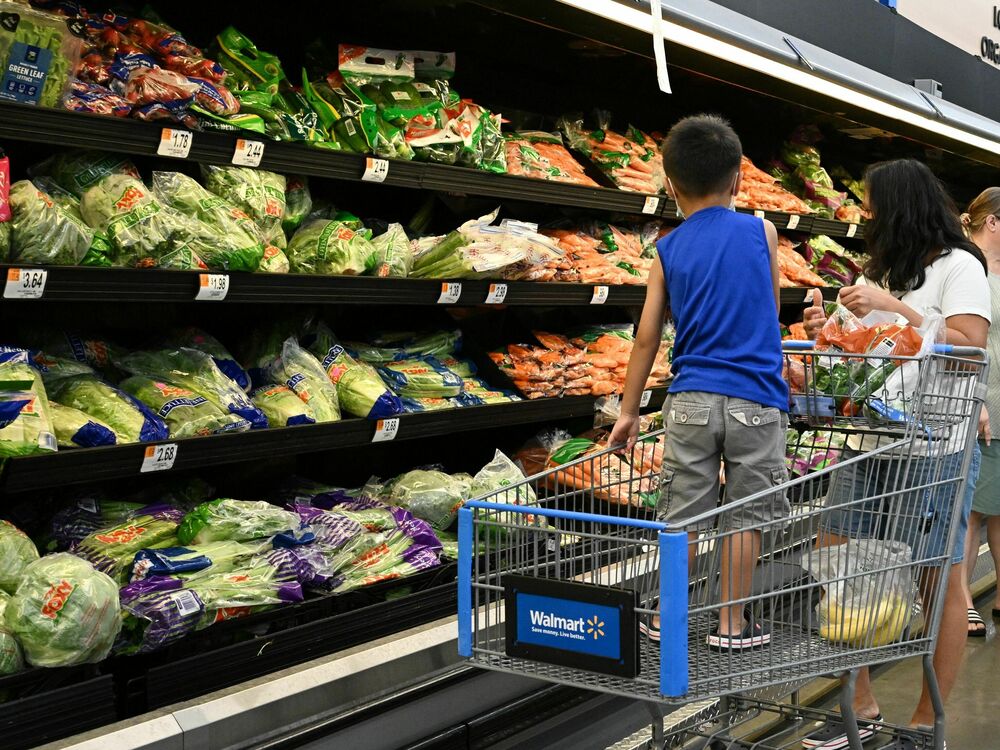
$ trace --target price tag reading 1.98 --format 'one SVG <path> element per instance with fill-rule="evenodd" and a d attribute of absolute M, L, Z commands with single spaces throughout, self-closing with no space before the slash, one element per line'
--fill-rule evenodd
<path fill-rule="evenodd" d="M 232 163 L 239 166 L 258 167 L 262 159 L 264 151 L 264 143 L 260 141 L 242 139 L 238 139 L 232 159 Z"/>
<path fill-rule="evenodd" d="M 203 273 L 199 275 L 199 287 L 195 299 L 199 301 L 220 301 L 225 299 L 228 293 L 229 283 L 229 276 L 226 274 L 213 274 Z"/>
<path fill-rule="evenodd" d="M 507 283 L 491 283 L 489 287 L 489 291 L 485 301 L 488 304 L 502 304 L 505 300 L 508 289 Z"/>
<path fill-rule="evenodd" d="M 594 286 L 592 298 L 590 304 L 603 304 L 607 301 L 609 293 L 609 286 Z"/>
<path fill-rule="evenodd" d="M 454 304 L 458 302 L 461 296 L 462 288 L 462 284 L 458 282 L 443 282 L 441 285 L 441 292 L 438 299 L 438 304 Z"/>
<path fill-rule="evenodd" d="M 161 137 L 157 150 L 158 155 L 176 158 L 187 158 L 189 154 L 193 139 L 191 131 L 167 128 L 162 128 Z"/>
<path fill-rule="evenodd" d="M 371 442 L 377 442 L 390 441 L 394 439 L 398 433 L 399 427 L 399 418 L 379 419 L 376 424 L 376 429 Z"/>
<path fill-rule="evenodd" d="M 140 473 L 144 473 L 168 470 L 173 467 L 177 454 L 177 444 L 173 443 L 148 446 L 145 450 L 143 461 L 140 469 Z"/>
<path fill-rule="evenodd" d="M 10 268 L 8 272 L 3 294 L 4 299 L 38 299 L 43 296 L 47 278 L 47 270 L 35 269 L 26 269 Z"/>

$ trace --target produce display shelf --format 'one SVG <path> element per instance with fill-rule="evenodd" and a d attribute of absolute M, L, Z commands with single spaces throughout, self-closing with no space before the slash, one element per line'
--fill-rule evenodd
<path fill-rule="evenodd" d="M 258 461 L 370 444 L 376 434 L 376 422 L 353 418 L 331 423 L 257 430 L 241 433 L 179 439 L 165 442 L 178 446 L 170 471 L 187 470 L 225 464 Z M 158 444 L 146 443 L 87 449 L 74 449 L 39 455 L 10 458 L 0 467 L 0 493 L 13 493 L 139 476 L 148 448 Z M 597 399 L 592 396 L 569 396 L 400 415 L 395 441 L 444 436 L 508 426 L 575 418 L 593 415 Z M 666 388 L 654 388 L 650 403 L 660 403 L 665 398 Z"/>
<path fill-rule="evenodd" d="M 255 274 L 235 272 L 228 274 L 228 289 L 225 299 L 207 303 L 300 304 L 436 305 L 440 302 L 443 282 L 439 280 L 286 274 Z M 200 285 L 200 272 L 167 270 L 13 265 L 0 264 L 0 279 L 6 279 L 10 268 L 43 268 L 48 272 L 43 294 L 40 299 L 18 300 L 4 299 L 3 303 L 37 304 L 41 301 L 121 303 L 174 303 L 195 302 Z M 595 303 L 595 285 L 555 282 L 501 282 L 462 280 L 460 293 L 453 305 L 468 306 L 486 304 L 493 285 L 506 284 L 505 305 L 530 306 L 583 306 Z M 605 306 L 642 306 L 647 288 L 642 285 L 608 285 Z M 805 289 L 787 288 L 781 290 L 782 304 L 793 305 L 802 302 Z"/>

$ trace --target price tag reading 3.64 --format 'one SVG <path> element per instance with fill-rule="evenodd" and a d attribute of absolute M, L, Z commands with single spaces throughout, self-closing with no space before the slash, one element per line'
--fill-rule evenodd
<path fill-rule="evenodd" d="M 8 272 L 3 294 L 4 299 L 38 299 L 43 296 L 47 278 L 47 270 L 37 269 L 26 269 L 10 268 Z"/>
<path fill-rule="evenodd" d="M 169 470 L 173 467 L 177 454 L 178 445 L 174 443 L 169 443 L 146 447 L 142 464 L 140 468 L 140 473 L 144 473 Z"/>

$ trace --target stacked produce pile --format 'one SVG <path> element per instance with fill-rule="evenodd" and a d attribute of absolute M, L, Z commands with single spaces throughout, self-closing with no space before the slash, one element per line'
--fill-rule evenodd
<path fill-rule="evenodd" d="M 621 189 L 633 192 L 656 194 L 663 192 L 666 185 L 666 178 L 657 144 L 651 137 L 630 124 L 625 136 L 612 131 L 607 125 L 607 116 L 601 116 L 598 129 L 586 130 L 583 121 L 565 117 L 560 120 L 560 125 L 570 146 L 584 156 L 606 175 Z"/>
<path fill-rule="evenodd" d="M 806 203 L 780 185 L 778 179 L 757 168 L 745 155 L 741 161 L 741 187 L 736 199 L 737 207 L 801 214 L 809 214 L 813 211 Z"/>
<path fill-rule="evenodd" d="M 797 248 L 809 262 L 816 272 L 835 286 L 850 286 L 862 272 L 864 258 L 856 253 L 852 253 L 826 235 L 819 235 L 811 238 L 805 243 Z"/>
<path fill-rule="evenodd" d="M 796 251 L 796 244 L 786 237 L 779 235 L 777 253 L 781 287 L 809 287 L 826 286 L 827 282 L 817 274 L 803 255 Z"/>
<path fill-rule="evenodd" d="M 571 228 L 546 229 L 542 232 L 555 240 L 564 254 L 562 258 L 544 264 L 546 275 L 542 280 L 549 280 L 590 284 L 645 284 L 648 280 L 649 270 L 656 257 L 655 242 L 669 230 L 654 221 L 638 227 L 623 227 L 595 222 L 586 226 Z"/>
<path fill-rule="evenodd" d="M 489 355 L 501 372 L 508 376 L 520 392 L 530 399 L 546 397 L 583 395 L 601 396 L 623 392 L 625 375 L 634 340 L 631 325 L 604 325 L 584 329 L 570 336 L 534 331 L 533 335 L 540 345 L 522 344 L 511 344 Z M 663 384 L 670 375 L 669 359 L 673 337 L 671 328 L 664 328 L 664 334 L 654 367 L 647 382 L 647 388 Z"/>
<path fill-rule="evenodd" d="M 507 168 L 509 174 L 594 187 L 599 186 L 585 172 L 582 166 L 575 161 L 564 145 L 560 134 L 535 131 L 519 131 L 505 135 Z"/>

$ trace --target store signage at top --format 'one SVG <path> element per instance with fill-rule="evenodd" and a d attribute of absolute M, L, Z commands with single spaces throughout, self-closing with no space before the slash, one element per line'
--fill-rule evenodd
<path fill-rule="evenodd" d="M 902 16 L 948 42 L 1000 68 L 1000 6 L 993 0 L 962 0 L 960 12 L 956 12 L 955 4 L 934 0 L 896 0 L 896 10 Z"/>

